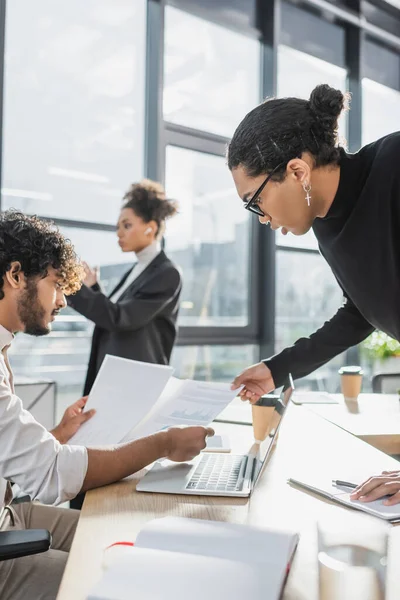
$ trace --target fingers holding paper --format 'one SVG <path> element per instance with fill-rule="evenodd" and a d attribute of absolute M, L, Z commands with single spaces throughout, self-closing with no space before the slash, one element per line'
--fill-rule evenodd
<path fill-rule="evenodd" d="M 385 471 L 380 475 L 371 477 L 355 489 L 350 498 L 362 502 L 370 502 L 388 496 L 383 503 L 384 505 L 391 506 L 400 503 L 400 471 L 389 472 Z"/>
<path fill-rule="evenodd" d="M 232 381 L 231 389 L 234 390 L 244 386 L 239 393 L 239 397 L 244 401 L 249 400 L 252 404 L 259 400 L 261 396 L 275 389 L 275 385 L 273 379 L 272 374 L 268 367 L 262 362 L 247 368 Z"/>
<path fill-rule="evenodd" d="M 84 412 L 84 410 L 88 397 L 87 395 L 78 400 L 66 409 L 60 422 L 51 432 L 58 441 L 63 444 L 67 443 L 72 436 L 77 432 L 81 425 L 90 419 L 96 412 L 94 409 Z"/>
<path fill-rule="evenodd" d="M 167 430 L 167 440 L 166 458 L 175 462 L 183 462 L 192 460 L 196 456 L 206 447 L 206 438 L 214 436 L 214 430 L 209 427 L 199 427 L 172 427 Z"/>

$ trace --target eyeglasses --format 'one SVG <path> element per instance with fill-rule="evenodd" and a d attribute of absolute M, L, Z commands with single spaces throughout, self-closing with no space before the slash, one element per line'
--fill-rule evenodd
<path fill-rule="evenodd" d="M 258 205 L 259 196 L 271 178 L 271 177 L 286 163 L 282 162 L 270 172 L 264 181 L 261 185 L 249 200 L 244 204 L 244 208 L 250 211 L 259 216 L 264 217 L 265 215 L 261 208 Z"/>

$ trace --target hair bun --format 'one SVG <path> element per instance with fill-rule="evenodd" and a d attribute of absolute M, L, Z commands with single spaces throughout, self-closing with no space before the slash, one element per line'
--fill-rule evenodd
<path fill-rule="evenodd" d="M 339 90 L 333 88 L 326 84 L 321 84 L 314 88 L 309 99 L 310 110 L 314 113 L 316 117 L 336 123 L 338 118 L 345 106 L 345 95 Z"/>

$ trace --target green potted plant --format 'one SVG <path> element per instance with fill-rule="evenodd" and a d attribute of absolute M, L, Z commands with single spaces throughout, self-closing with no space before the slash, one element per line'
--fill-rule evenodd
<path fill-rule="evenodd" d="M 361 352 L 372 364 L 372 368 L 373 372 L 400 372 L 400 343 L 386 334 L 380 331 L 374 331 L 361 345 Z"/>

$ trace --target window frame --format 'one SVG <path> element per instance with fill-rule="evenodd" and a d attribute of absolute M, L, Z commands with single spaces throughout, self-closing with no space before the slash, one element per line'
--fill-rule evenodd
<path fill-rule="evenodd" d="M 167 144 L 220 156 L 224 156 L 227 139 L 219 136 L 163 121 L 163 110 L 164 18 L 166 0 L 147 0 L 146 30 L 145 117 L 145 127 L 144 176 L 163 181 L 165 174 L 165 152 Z M 256 344 L 260 349 L 260 359 L 274 352 L 275 322 L 275 237 L 273 232 L 260 226 L 256 218 L 251 220 L 249 286 L 249 324 L 244 327 L 180 327 L 178 345 Z M 349 90 L 352 94 L 352 107 L 348 121 L 349 151 L 356 151 L 361 145 L 362 123 L 362 65 L 365 37 L 400 53 L 400 38 L 368 22 L 362 12 L 362 0 L 345 0 L 339 5 L 329 0 L 303 0 L 304 9 L 345 28 L 345 60 L 348 73 Z M 277 54 L 280 29 L 281 0 L 257 0 L 257 8 L 253 24 L 238 30 L 238 22 L 223 22 L 225 27 L 252 37 L 256 36 L 261 41 L 261 88 L 260 99 L 277 94 Z M 4 66 L 7 0 L 0 0 L 0 182 L 2 181 Z M 53 219 L 56 224 L 85 229 L 113 231 L 114 225 L 70 219 Z M 206 17 L 213 23 L 220 23 L 218 13 L 210 2 Z M 314 250 L 297 248 L 297 252 L 318 252 Z M 382 6 L 381 0 L 376 0 L 377 5 Z M 204 18 L 205 13 L 197 13 Z M 287 249 L 280 246 L 280 251 Z"/>

